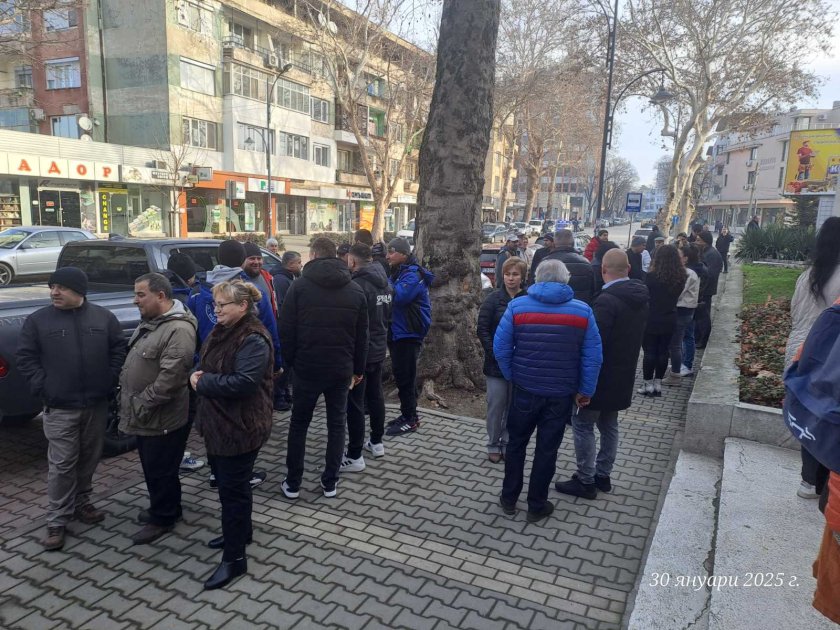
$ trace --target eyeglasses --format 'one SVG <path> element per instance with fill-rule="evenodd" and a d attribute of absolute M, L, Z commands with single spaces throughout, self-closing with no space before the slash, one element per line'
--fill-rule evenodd
<path fill-rule="evenodd" d="M 214 310 L 222 310 L 222 308 L 226 306 L 231 304 L 235 304 L 237 302 L 232 301 L 230 302 L 220 303 L 214 302 L 213 305 Z"/>

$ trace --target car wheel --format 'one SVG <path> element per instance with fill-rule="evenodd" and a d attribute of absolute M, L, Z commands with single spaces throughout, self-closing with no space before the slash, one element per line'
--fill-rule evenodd
<path fill-rule="evenodd" d="M 0 286 L 5 286 L 9 285 L 14 277 L 14 273 L 12 269 L 8 265 L 0 263 Z"/>
<path fill-rule="evenodd" d="M 102 454 L 102 458 L 107 458 L 117 456 L 136 449 L 136 437 L 124 433 L 119 430 L 119 411 L 118 396 L 109 405 L 108 416 Z"/>

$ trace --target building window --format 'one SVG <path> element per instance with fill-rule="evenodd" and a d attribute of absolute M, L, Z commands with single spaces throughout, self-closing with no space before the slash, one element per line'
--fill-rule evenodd
<path fill-rule="evenodd" d="M 32 66 L 20 66 L 15 69 L 15 87 L 19 89 L 22 88 L 33 88 L 32 73 Z"/>
<path fill-rule="evenodd" d="M 292 157 L 305 160 L 309 159 L 308 145 L 309 141 L 307 137 L 283 132 L 280 132 L 279 143 L 279 155 Z"/>
<path fill-rule="evenodd" d="M 179 24 L 193 31 L 206 35 L 212 35 L 213 31 L 213 12 L 208 8 L 186 0 L 181 0 L 177 5 L 177 19 Z"/>
<path fill-rule="evenodd" d="M 308 114 L 310 114 L 310 96 L 308 87 L 283 79 L 278 79 L 275 97 L 275 101 L 279 106 Z"/>
<path fill-rule="evenodd" d="M 810 129 L 810 125 L 811 119 L 810 117 L 798 117 L 795 121 L 795 130 L 806 130 Z"/>
<path fill-rule="evenodd" d="M 311 98 L 311 117 L 315 120 L 325 123 L 330 123 L 330 104 L 328 101 L 316 98 Z"/>
<path fill-rule="evenodd" d="M 756 160 L 757 158 L 757 147 L 754 147 L 750 149 L 749 156 L 749 160 Z"/>
<path fill-rule="evenodd" d="M 353 156 L 351 151 L 343 150 L 337 150 L 337 170 L 345 172 L 353 172 Z"/>
<path fill-rule="evenodd" d="M 267 130 L 263 128 L 241 122 L 237 122 L 237 145 L 238 149 L 265 153 L 266 149 L 265 142 Z M 268 134 L 272 154 L 276 153 L 274 149 L 274 131 L 268 132 Z"/>
<path fill-rule="evenodd" d="M 368 134 L 377 137 L 384 137 L 385 131 L 385 113 L 374 109 L 369 109 L 368 116 Z"/>
<path fill-rule="evenodd" d="M 254 38 L 252 29 L 236 22 L 230 21 L 228 24 L 228 32 L 229 36 L 235 39 L 242 46 L 252 49 L 254 46 Z"/>
<path fill-rule="evenodd" d="M 389 174 L 390 178 L 395 179 L 398 177 L 399 169 L 399 160 L 395 159 L 389 159 Z"/>
<path fill-rule="evenodd" d="M 404 169 L 405 173 L 404 179 L 407 181 L 413 182 L 417 180 L 417 162 L 410 160 L 406 160 Z"/>
<path fill-rule="evenodd" d="M 81 86 L 81 78 L 79 58 L 74 56 L 73 58 L 68 58 L 52 60 L 45 62 L 46 81 L 48 90 L 60 89 L 77 88 Z"/>
<path fill-rule="evenodd" d="M 781 160 L 784 161 L 786 160 L 789 143 L 789 141 L 785 140 L 783 142 L 782 140 L 782 145 Z"/>
<path fill-rule="evenodd" d="M 194 119 L 185 117 L 183 120 L 183 144 L 189 146 L 214 150 L 217 150 L 217 127 L 216 123 L 198 119 Z"/>
<path fill-rule="evenodd" d="M 225 71 L 225 93 L 231 93 L 249 98 L 265 101 L 266 95 L 266 74 L 257 70 L 236 64 L 233 64 L 229 71 Z"/>
<path fill-rule="evenodd" d="M 756 178 L 756 171 L 749 171 L 747 175 L 747 184 L 750 185 L 754 186 Z"/>
<path fill-rule="evenodd" d="M 180 70 L 181 80 L 180 84 L 182 88 L 212 96 L 215 96 L 215 68 L 201 63 L 183 58 L 180 58 Z"/>
<path fill-rule="evenodd" d="M 726 157 L 726 164 L 728 165 L 730 162 L 731 153 L 729 152 L 727 152 Z"/>
<path fill-rule="evenodd" d="M 784 182 L 784 176 L 785 168 L 781 167 L 779 171 L 779 175 L 777 185 L 778 189 L 782 187 Z"/>
<path fill-rule="evenodd" d="M 52 10 L 44 10 L 43 15 L 44 27 L 47 32 L 51 32 L 64 30 L 78 26 L 77 9 L 54 9 Z"/>
<path fill-rule="evenodd" d="M 51 118 L 51 133 L 53 136 L 78 139 L 80 137 L 80 133 L 78 125 L 78 120 L 76 115 L 68 115 L 66 116 L 57 116 Z"/>
<path fill-rule="evenodd" d="M 325 145 L 318 145 L 313 145 L 314 156 L 314 160 L 317 165 L 321 166 L 330 167 L 330 147 Z"/>
<path fill-rule="evenodd" d="M 387 85 L 384 79 L 367 75 L 366 79 L 368 83 L 367 88 L 367 92 L 369 95 L 385 99 L 387 91 Z"/>
<path fill-rule="evenodd" d="M 325 57 L 318 53 L 311 51 L 309 53 L 309 66 L 311 74 L 316 77 L 327 78 L 329 77 L 329 69 Z"/>
<path fill-rule="evenodd" d="M 389 127 L 391 136 L 394 142 L 401 143 L 405 142 L 404 130 L 404 126 L 400 123 L 389 123 Z"/>
<path fill-rule="evenodd" d="M 716 168 L 716 174 L 719 176 L 723 175 L 724 167 L 723 165 L 718 165 Z"/>
<path fill-rule="evenodd" d="M 725 174 L 724 177 L 724 186 L 725 188 L 728 184 L 728 174 Z"/>

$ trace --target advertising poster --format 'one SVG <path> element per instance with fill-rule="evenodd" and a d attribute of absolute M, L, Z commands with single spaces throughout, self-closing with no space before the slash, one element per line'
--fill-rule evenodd
<path fill-rule="evenodd" d="M 246 202 L 244 205 L 244 228 L 246 232 L 254 232 L 256 220 L 255 204 Z"/>
<path fill-rule="evenodd" d="M 791 133 L 786 168 L 784 193 L 789 194 L 832 194 L 836 188 L 840 174 L 840 129 L 798 130 Z"/>
<path fill-rule="evenodd" d="M 374 217 L 375 207 L 374 205 L 366 203 L 360 203 L 359 220 L 359 228 L 362 229 L 372 230 Z"/>
<path fill-rule="evenodd" d="M 322 199 L 318 198 L 307 198 L 307 212 L 310 232 L 336 231 L 338 224 L 338 212 L 335 200 Z"/>

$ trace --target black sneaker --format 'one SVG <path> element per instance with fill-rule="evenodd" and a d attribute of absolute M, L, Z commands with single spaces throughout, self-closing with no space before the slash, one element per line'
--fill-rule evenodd
<path fill-rule="evenodd" d="M 509 504 L 505 502 L 501 496 L 499 498 L 499 504 L 502 508 L 504 513 L 507 515 L 515 515 L 517 511 L 516 504 Z"/>
<path fill-rule="evenodd" d="M 389 425 L 386 430 L 386 435 L 391 436 L 397 436 L 416 431 L 420 425 L 419 417 L 415 416 L 411 419 L 407 420 L 403 418 L 401 422 Z"/>
<path fill-rule="evenodd" d="M 526 517 L 527 523 L 535 523 L 547 517 L 553 513 L 554 509 L 553 503 L 546 501 L 542 509 L 536 512 L 528 511 Z"/>
<path fill-rule="evenodd" d="M 265 471 L 254 471 L 249 482 L 251 487 L 251 488 L 255 488 L 265 481 L 267 475 Z"/>
<path fill-rule="evenodd" d="M 403 423 L 405 420 L 404 416 L 400 415 L 392 420 L 388 422 L 387 421 L 386 427 L 390 428 L 391 427 L 395 425 Z"/>
<path fill-rule="evenodd" d="M 594 483 L 588 484 L 581 482 L 579 478 L 574 477 L 568 481 L 555 483 L 555 488 L 558 492 L 569 495 L 591 500 L 596 498 L 598 491 Z"/>
<path fill-rule="evenodd" d="M 595 475 L 594 480 L 595 485 L 598 490 L 606 493 L 611 492 L 612 488 L 611 484 L 611 480 L 609 476 Z"/>

